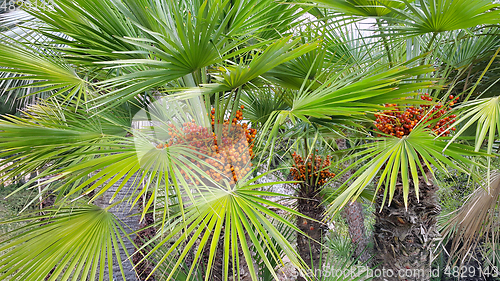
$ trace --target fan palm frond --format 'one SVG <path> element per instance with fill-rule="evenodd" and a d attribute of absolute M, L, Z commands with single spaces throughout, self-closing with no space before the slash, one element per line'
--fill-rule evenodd
<path fill-rule="evenodd" d="M 465 29 L 478 26 L 492 24 L 496 24 L 500 18 L 500 13 L 497 8 L 499 5 L 487 0 L 474 1 L 460 0 L 421 0 L 411 1 L 403 0 L 404 5 L 404 9 L 398 8 L 389 8 L 394 12 L 389 15 L 387 20 L 394 20 L 402 24 L 398 26 L 391 25 L 391 28 L 398 31 L 398 34 L 415 35 L 419 35 L 429 33 L 437 33 L 454 30 Z"/>
<path fill-rule="evenodd" d="M 28 221 L 27 225 L 10 234 L 10 238 L 0 241 L 0 251 L 7 251 L 0 256 L 0 280 L 43 280 L 47 277 L 51 280 L 96 280 L 97 276 L 102 280 L 106 267 L 109 274 L 109 280 L 113 280 L 113 267 L 115 258 L 122 272 L 122 278 L 126 281 L 123 270 L 119 251 L 127 251 L 123 244 L 123 239 L 127 236 L 127 232 L 116 218 L 109 212 L 94 206 L 81 206 L 74 208 L 68 208 L 45 210 L 46 215 L 3 221 L 2 224 L 17 221 Z M 42 223 L 39 219 L 45 219 Z"/>
<path fill-rule="evenodd" d="M 382 208 L 386 201 L 390 205 L 398 184 L 402 187 L 404 203 L 407 207 L 410 187 L 412 184 L 418 201 L 420 180 L 421 176 L 428 182 L 433 180 L 433 170 L 437 169 L 446 173 L 449 168 L 455 169 L 467 174 L 470 173 L 465 165 L 479 165 L 467 156 L 488 156 L 483 152 L 475 152 L 473 148 L 465 145 L 451 144 L 443 154 L 443 149 L 449 142 L 435 138 L 429 131 L 421 126 L 414 129 L 408 136 L 387 138 L 383 138 L 375 142 L 359 146 L 354 149 L 364 149 L 350 156 L 358 160 L 345 169 L 346 172 L 359 164 L 368 161 L 365 165 L 357 169 L 340 189 L 341 194 L 330 205 L 328 212 L 335 213 L 351 200 L 355 200 L 374 179 L 377 183 L 377 191 L 384 185 Z"/>

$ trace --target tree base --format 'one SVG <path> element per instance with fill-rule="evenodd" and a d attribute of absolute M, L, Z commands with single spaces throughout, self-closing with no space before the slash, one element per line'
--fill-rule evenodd
<path fill-rule="evenodd" d="M 427 184 L 422 178 L 419 185 L 420 201 L 417 200 L 413 185 L 410 189 L 407 211 L 404 204 L 402 185 L 397 185 L 393 199 L 389 207 L 386 203 L 379 213 L 383 197 L 383 190 L 377 194 L 376 204 L 377 208 L 376 214 L 376 222 L 374 226 L 375 264 L 379 264 L 378 269 L 382 270 L 383 276 L 377 280 L 416 280 L 420 281 L 429 280 L 432 246 L 435 238 L 439 236 L 436 224 L 438 216 L 441 210 L 436 197 L 437 186 L 433 184 Z"/>

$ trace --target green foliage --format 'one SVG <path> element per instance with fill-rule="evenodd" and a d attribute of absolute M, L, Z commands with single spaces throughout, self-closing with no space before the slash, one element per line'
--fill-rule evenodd
<path fill-rule="evenodd" d="M 332 9 L 349 15 L 353 15 L 371 17 L 378 17 L 386 15 L 391 12 L 393 8 L 403 8 L 405 3 L 399 1 L 387 0 L 380 1 L 366 0 L 334 0 L 332 1 L 318 0 L 313 1 L 321 5 L 320 6 Z"/>
<path fill-rule="evenodd" d="M 450 167 L 468 173 L 464 164 L 473 165 L 479 165 L 466 156 L 484 156 L 488 154 L 475 152 L 468 146 L 456 144 L 450 144 L 445 140 L 435 139 L 429 131 L 420 124 L 407 136 L 401 138 L 393 137 L 384 137 L 375 142 L 356 147 L 356 150 L 363 149 L 349 157 L 357 160 L 344 171 L 350 170 L 361 162 L 366 163 L 363 167 L 357 170 L 339 190 L 340 195 L 335 199 L 329 208 L 329 212 L 336 212 L 350 200 L 354 200 L 359 196 L 372 180 L 376 180 L 377 184 L 376 191 L 383 187 L 384 195 L 382 206 L 386 202 L 390 203 L 394 194 L 399 175 L 401 175 L 405 207 L 407 206 L 409 190 L 411 181 L 417 197 L 419 196 L 419 182 L 421 176 L 427 181 L 431 181 L 435 169 L 446 172 Z M 345 189 L 349 180 L 354 181 Z M 447 145 L 448 149 L 444 150 Z"/>
<path fill-rule="evenodd" d="M 38 193 L 33 190 L 28 190 L 24 189 L 14 194 L 8 198 L 5 198 L 18 189 L 21 184 L 12 184 L 5 186 L 0 184 L 0 221 L 17 216 L 25 207 L 32 199 Z M 0 225 L 0 237 L 6 237 L 12 230 L 17 228 L 24 224 L 20 223 L 15 223 L 13 224 L 4 224 Z M 34 206 L 28 209 L 31 211 L 34 209 Z"/>
<path fill-rule="evenodd" d="M 467 198 L 474 190 L 475 185 L 471 178 L 466 174 L 461 172 L 455 171 L 450 171 L 447 175 L 440 172 L 436 172 L 436 177 L 439 182 L 440 189 L 439 189 L 438 193 L 440 205 L 442 208 L 441 213 L 441 217 L 445 219 L 446 216 L 460 208 L 464 202 L 464 198 Z"/>
<path fill-rule="evenodd" d="M 42 98 L 16 116 L 2 116 L 0 123 L 0 164 L 3 183 L 38 171 L 38 175 L 22 186 L 9 187 L 10 199 L 36 206 L 38 193 L 23 195 L 27 187 L 40 188 L 46 196 L 51 182 L 61 208 L 40 216 L 12 219 L 8 223 L 29 223 L 0 244 L 0 281 L 12 274 L 18 279 L 41 280 L 56 266 L 52 280 L 84 280 L 102 277 L 106 259 L 116 254 L 110 245 L 118 245 L 128 234 L 107 211 L 88 205 L 71 208 L 66 203 L 84 194 L 92 194 L 92 202 L 121 181 L 112 199 L 117 206 L 127 200 L 136 206 L 143 194 L 152 194 L 142 210 L 153 210 L 158 234 L 144 246 L 153 246 L 150 256 L 166 280 L 209 278 L 214 259 L 221 258 L 225 280 L 238 273 L 240 253 L 249 268 L 252 280 L 278 278 L 274 270 L 286 255 L 299 270 L 307 269 L 289 240 L 299 232 L 291 218 L 277 215 L 269 207 L 280 209 L 295 217 L 303 216 L 294 210 L 267 199 L 284 195 L 260 190 L 272 185 L 286 182 L 257 183 L 265 174 L 255 177 L 250 173 L 236 184 L 203 183 L 201 166 L 217 170 L 190 147 L 156 148 L 158 140 L 143 131 L 131 129 L 133 115 L 145 111 L 148 118 L 166 108 L 182 111 L 183 107 L 192 107 L 185 116 L 169 114 L 169 122 L 184 123 L 201 114 L 198 121 L 211 122 L 203 115 L 214 108 L 218 121 L 234 116 L 236 107 L 243 103 L 248 110 L 249 126 L 260 129 L 254 149 L 254 163 L 259 169 L 277 159 L 276 151 L 286 155 L 291 144 L 304 143 L 329 154 L 334 150 L 333 138 L 353 136 L 362 139 L 334 165 L 350 162 L 346 170 L 359 168 L 327 201 L 330 215 L 365 192 L 374 181 L 378 189 L 384 187 L 385 201 L 390 203 L 400 174 L 406 203 L 411 181 L 418 197 L 419 177 L 430 180 L 434 168 L 445 174 L 449 169 L 467 173 L 483 166 L 476 158 L 489 157 L 498 149 L 499 114 L 498 96 L 470 100 L 483 76 L 495 79 L 494 56 L 482 74 L 473 65 L 498 49 L 497 24 L 500 18 L 499 5 L 487 0 L 427 0 L 405 1 L 337 0 L 306 3 L 247 0 L 170 1 L 164 0 L 58 0 L 48 9 L 26 8 L 19 19 L 0 19 L 0 28 L 21 25 L 0 35 L 0 91 L 6 101 L 15 103 L 37 97 Z M 407 104 L 420 102 L 409 98 L 425 91 L 439 98 L 454 90 L 454 83 L 462 80 L 467 91 L 469 73 L 476 83 L 457 112 L 461 126 L 454 138 L 438 138 L 422 126 L 403 138 L 373 138 L 371 115 L 386 103 Z M 476 147 L 457 142 L 472 125 L 477 125 Z M 337 237 L 328 246 L 347 255 L 347 240 Z M 361 20 L 375 18 L 376 24 L 369 35 L 358 25 Z M 130 179 L 133 192 L 126 199 L 119 196 Z M 168 105 L 153 106 L 164 96 L 170 96 Z M 341 261 L 340 266 L 347 267 L 357 263 L 349 258 Z M 196 266 L 204 256 L 208 259 L 203 270 Z M 185 258 L 192 252 L 194 260 L 190 267 Z M 449 209 L 459 203 L 443 201 Z M 50 218 L 49 223 L 41 225 L 40 218 Z M 179 105 L 176 101 L 196 101 Z M 17 213 L 21 205 L 17 203 L 13 207 Z"/>
<path fill-rule="evenodd" d="M 369 267 L 370 261 L 362 262 L 358 261 L 358 258 L 353 258 L 352 256 L 354 249 L 352 244 L 348 236 L 336 234 L 326 237 L 324 244 L 326 254 L 324 260 L 325 264 L 321 276 L 318 280 L 325 281 L 347 281 L 368 280 L 372 280 L 373 277 L 369 276 L 367 271 L 362 272 L 361 268 L 369 269 L 373 269 L 377 266 Z"/>
<path fill-rule="evenodd" d="M 437 33 L 447 31 L 470 28 L 480 25 L 496 24 L 500 18 L 500 11 L 498 9 L 499 5 L 487 0 L 472 1 L 464 0 L 417 0 L 412 3 L 409 1 L 403 0 L 405 9 L 393 9 L 395 15 L 387 19 L 401 22 L 403 25 L 394 28 L 401 34 L 407 34 L 416 35 L 428 33 Z"/>
<path fill-rule="evenodd" d="M 116 258 L 120 268 L 122 263 L 119 253 L 120 244 L 124 250 L 122 235 L 126 233 L 114 216 L 108 212 L 92 206 L 84 206 L 77 208 L 66 208 L 43 211 L 47 214 L 34 218 L 27 217 L 4 221 L 1 224 L 27 221 L 27 225 L 15 231 L 16 235 L 0 243 L 0 251 L 9 251 L 0 257 L 0 278 L 5 280 L 10 274 L 12 279 L 37 280 L 48 275 L 51 270 L 56 267 L 49 280 L 71 280 L 88 280 L 95 280 L 98 273 L 102 281 L 106 261 L 111 281 L 113 272 L 113 262 L 109 262 L 112 257 Z M 45 223 L 39 222 L 40 218 L 48 219 Z"/>

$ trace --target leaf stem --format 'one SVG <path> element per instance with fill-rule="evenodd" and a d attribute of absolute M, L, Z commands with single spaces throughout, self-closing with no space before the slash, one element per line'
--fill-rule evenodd
<path fill-rule="evenodd" d="M 430 52 L 429 51 L 438 33 L 434 32 L 428 44 L 427 45 L 424 53 Z M 426 57 L 424 56 L 421 61 L 420 64 L 420 66 L 423 66 L 425 62 Z M 422 75 L 418 75 L 417 78 L 418 81 Z"/>
<path fill-rule="evenodd" d="M 434 32 L 424 52 L 425 53 L 429 52 L 430 49 L 437 35 L 437 34 L 438 33 Z M 424 65 L 425 61 L 425 57 L 423 57 L 421 62 L 420 66 Z"/>
<path fill-rule="evenodd" d="M 464 103 L 468 101 L 471 96 L 473 92 L 476 88 L 491 65 L 500 51 L 500 46 L 496 51 L 492 58 L 485 69 L 484 70 L 469 93 L 466 98 L 463 102 Z"/>
<path fill-rule="evenodd" d="M 427 46 L 425 52 L 429 52 L 430 48 L 431 48 L 432 44 L 434 41 L 437 35 L 437 34 L 438 33 L 434 32 L 432 37 Z"/>
<path fill-rule="evenodd" d="M 380 34 L 381 34 L 384 47 L 386 51 L 386 52 L 388 59 L 389 65 L 391 68 L 393 64 L 392 62 L 392 58 L 389 46 L 387 41 L 385 37 L 385 33 L 382 31 L 382 27 L 381 23 L 379 19 L 376 19 L 379 30 Z"/>

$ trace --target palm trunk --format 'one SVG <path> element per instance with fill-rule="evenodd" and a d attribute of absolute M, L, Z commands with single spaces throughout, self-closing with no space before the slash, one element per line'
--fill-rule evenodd
<path fill-rule="evenodd" d="M 368 236 L 366 234 L 365 221 L 363 211 L 363 207 L 361 203 L 357 201 L 353 202 L 353 203 L 346 205 L 343 209 L 341 214 L 347 222 L 349 234 L 354 248 L 354 257 L 359 259 L 362 262 L 367 262 L 370 258 L 370 252 L 368 248 L 369 240 Z"/>
<path fill-rule="evenodd" d="M 312 269 L 312 273 L 316 276 L 316 272 L 322 270 L 322 262 L 323 252 L 322 243 L 327 229 L 326 225 L 322 223 L 325 210 L 322 200 L 321 192 L 324 184 L 334 175 L 329 172 L 330 160 L 329 156 L 323 158 L 314 154 L 310 155 L 304 159 L 300 155 L 293 153 L 292 155 L 295 163 L 291 171 L 294 179 L 302 182 L 298 184 L 297 195 L 297 211 L 302 214 L 311 219 L 307 219 L 300 217 L 297 218 L 297 227 L 305 234 L 297 233 L 297 249 L 300 256 L 305 263 Z M 307 143 L 304 139 L 305 147 L 305 151 L 308 151 Z M 301 275 L 297 280 L 306 280 Z"/>
<path fill-rule="evenodd" d="M 154 237 L 156 233 L 156 229 L 154 226 L 154 218 L 153 213 L 147 212 L 143 221 L 140 225 L 142 230 L 138 232 L 134 242 L 136 246 L 135 250 L 139 252 L 133 255 L 133 263 L 136 264 L 136 271 L 138 275 L 138 279 L 141 281 L 156 281 L 156 278 L 154 274 L 148 278 L 154 268 L 154 265 L 150 258 L 143 259 L 151 250 L 152 246 L 147 247 L 138 251 L 143 245 L 149 241 Z M 141 204 L 139 204 L 139 212 L 144 211 L 141 205 L 145 205 L 149 200 L 152 194 L 148 192 L 145 196 L 142 197 Z M 152 211 L 153 208 L 149 207 L 151 208 L 147 211 Z"/>
<path fill-rule="evenodd" d="M 123 228 L 128 231 L 132 232 L 139 229 L 139 219 L 135 216 L 129 216 L 137 211 L 131 210 L 131 204 L 125 201 L 110 208 L 109 212 L 113 213 L 122 223 Z M 129 281 L 138 281 L 137 275 L 133 267 L 131 260 L 122 248 L 120 248 L 120 256 L 126 280 Z M 110 206 L 109 201 L 122 182 L 119 180 L 114 184 L 100 197 L 95 202 L 95 204 L 102 208 Z M 114 200 L 114 202 L 122 200 L 129 197 L 132 193 L 133 189 L 131 189 L 135 176 L 132 176 L 125 184 Z M 122 280 L 122 277 L 119 266 L 115 260 L 113 260 L 113 275 L 115 280 Z M 124 237 L 123 240 L 124 244 L 129 255 L 133 254 L 135 250 L 134 244 Z M 111 281 L 107 279 L 109 275 L 107 272 L 108 268 L 106 265 L 104 275 L 103 277 L 105 281 Z M 134 237 L 130 238 L 134 240 Z"/>
<path fill-rule="evenodd" d="M 232 261 L 233 257 L 230 253 L 229 262 L 229 268 L 228 277 L 230 281 L 233 277 L 233 274 L 236 278 L 236 280 L 247 281 L 251 281 L 251 277 L 250 270 L 243 253 L 243 249 L 241 248 L 241 244 L 238 244 L 238 252 L 239 256 L 234 260 L 238 259 L 238 264 L 237 268 L 233 266 Z M 222 237 L 224 237 L 224 228 L 220 234 L 221 238 L 218 241 L 218 243 L 211 270 L 210 275 L 208 280 L 219 281 L 225 280 L 224 265 L 224 240 Z M 206 268 L 208 264 L 210 252 L 209 243 L 203 250 L 203 266 L 199 267 L 203 270 L 203 278 L 205 278 L 206 272 Z M 248 245 L 251 250 L 252 244 L 249 237 L 246 233 L 246 238 Z M 210 241 L 213 239 L 212 235 L 208 241 Z M 258 268 L 254 262 L 254 268 Z M 239 277 L 237 274 L 239 271 Z"/>
<path fill-rule="evenodd" d="M 341 213 L 346 222 L 348 226 L 348 229 L 352 243 L 355 249 L 354 252 L 354 256 L 362 262 L 368 261 L 370 257 L 370 253 L 368 250 L 369 239 L 366 233 L 365 222 L 365 217 L 363 211 L 363 207 L 361 203 L 357 201 L 346 205 L 343 209 Z M 343 150 L 348 149 L 346 139 L 337 139 L 336 142 L 339 150 Z M 341 178 L 341 184 L 347 181 L 353 173 L 352 169 L 345 174 Z"/>
<path fill-rule="evenodd" d="M 379 212 L 383 197 L 383 190 L 377 194 L 376 203 L 377 208 L 376 215 L 376 223 L 374 227 L 374 235 L 376 255 L 376 262 L 380 263 L 379 269 L 391 270 L 394 276 L 390 277 L 387 273 L 385 277 L 378 280 L 401 280 L 398 276 L 399 273 L 404 274 L 403 280 L 416 280 L 421 281 L 430 280 L 429 276 L 433 241 L 439 235 L 436 224 L 440 209 L 437 199 L 436 194 L 438 187 L 432 183 L 427 184 L 421 175 L 419 186 L 419 192 L 420 200 L 418 203 L 414 189 L 410 182 L 410 191 L 408 201 L 408 209 L 406 210 L 404 204 L 402 187 L 401 183 L 397 185 L 393 199 L 390 206 L 386 203 L 380 212 Z"/>
<path fill-rule="evenodd" d="M 321 199 L 319 195 L 319 187 L 313 186 L 315 187 L 310 187 L 310 192 L 302 192 L 299 194 L 298 205 L 298 212 L 317 221 L 302 218 L 298 218 L 297 223 L 297 227 L 307 235 L 307 237 L 301 234 L 297 234 L 297 247 L 300 257 L 310 266 L 313 271 L 321 269 L 322 248 L 321 243 L 326 232 L 325 224 L 321 223 L 325 209 L 323 205 L 321 205 Z M 300 191 L 304 191 L 306 183 L 301 184 L 302 190 Z M 305 280 L 303 277 L 299 276 L 298 280 Z"/>

